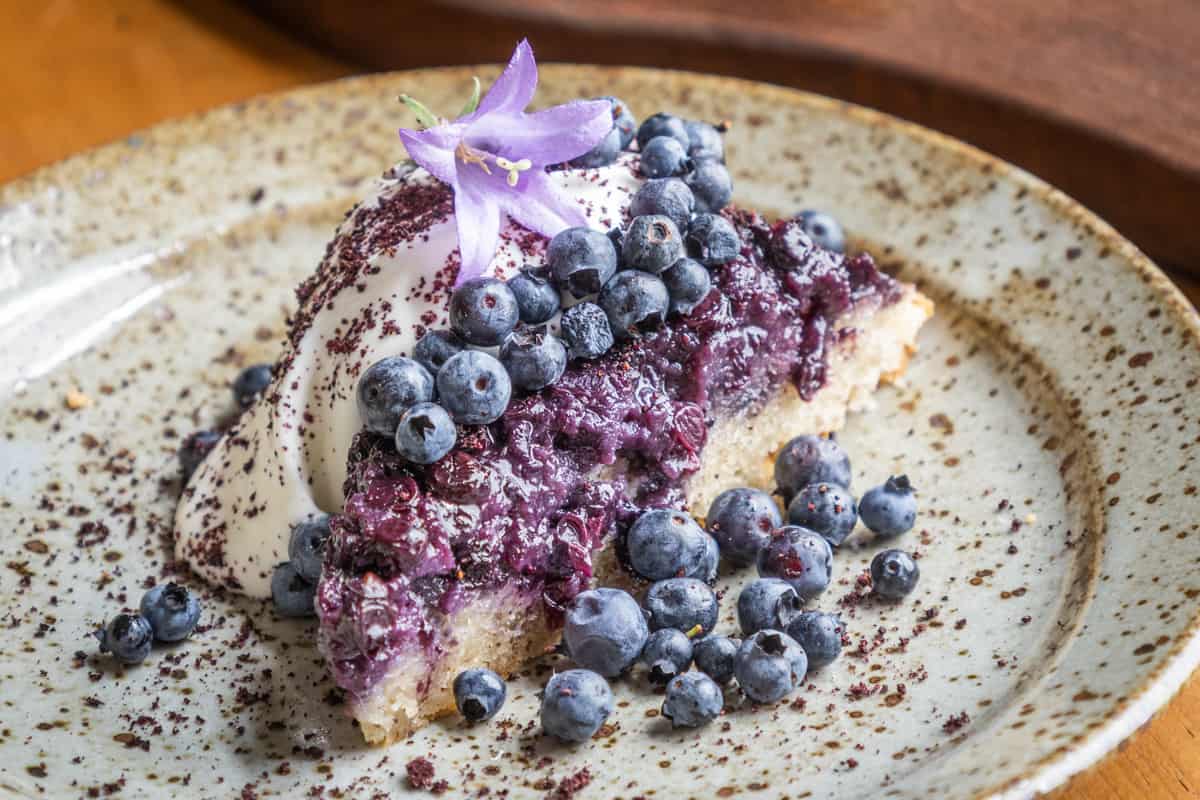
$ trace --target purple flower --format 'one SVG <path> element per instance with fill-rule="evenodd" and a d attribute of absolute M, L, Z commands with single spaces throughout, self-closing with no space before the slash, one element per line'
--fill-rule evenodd
<path fill-rule="evenodd" d="M 576 101 L 529 114 L 525 112 L 537 85 L 537 67 L 528 41 L 520 41 L 506 68 L 473 112 L 424 130 L 402 129 L 398 132 L 412 159 L 454 190 L 461 267 L 458 282 L 477 276 L 486 269 L 497 249 L 502 211 L 522 226 L 550 237 L 569 227 L 587 223 L 579 204 L 559 193 L 547 175 L 544 167 L 568 161 L 589 151 L 610 131 L 613 122 L 608 101 Z"/>

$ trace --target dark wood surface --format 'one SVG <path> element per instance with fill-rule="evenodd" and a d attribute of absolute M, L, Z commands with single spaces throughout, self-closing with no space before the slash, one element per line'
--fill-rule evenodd
<path fill-rule="evenodd" d="M 561 0 L 417 0 L 399 4 L 370 0 L 247 0 L 248 4 L 316 44 L 364 66 L 381 69 L 504 60 L 516 39 L 529 35 L 541 59 L 670 67 L 734 75 L 799 87 L 871 106 L 955 135 L 1030 170 L 1084 202 L 1163 264 L 1200 271 L 1200 90 L 1200 4 L 1192 0 L 1155 0 L 1134 4 L 1119 0 L 741 0 L 608 0 L 602 3 Z"/>

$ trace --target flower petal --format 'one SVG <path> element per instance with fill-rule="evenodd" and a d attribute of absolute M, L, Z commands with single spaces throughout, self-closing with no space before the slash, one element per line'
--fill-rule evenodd
<path fill-rule="evenodd" d="M 523 111 L 532 99 L 537 85 L 538 77 L 537 68 L 532 49 L 527 40 L 523 39 L 516 47 L 507 66 L 483 98 L 475 112 L 464 117 L 461 121 L 466 122 L 497 112 L 513 114 Z"/>
<path fill-rule="evenodd" d="M 586 216 L 578 204 L 559 190 L 544 171 L 539 169 L 528 173 L 523 172 L 520 189 L 496 196 L 502 207 L 512 219 L 529 229 L 551 238 L 568 227 L 587 225 Z"/>
<path fill-rule="evenodd" d="M 461 263 L 456 285 L 484 273 L 494 256 L 498 245 L 501 220 L 501 210 L 493 195 L 473 180 L 468 179 L 459 182 L 455 189 L 455 212 Z"/>
<path fill-rule="evenodd" d="M 564 163 L 589 151 L 607 135 L 613 124 L 610 104 L 606 101 L 575 101 L 536 112 L 516 117 L 496 114 L 479 118 L 464 129 L 464 138 L 469 144 L 512 160 L 528 158 L 538 165 Z"/>
<path fill-rule="evenodd" d="M 428 171 L 438 179 L 452 186 L 455 184 L 456 165 L 454 151 L 461 139 L 462 127 L 454 123 L 420 131 L 409 129 L 400 129 L 399 135 L 411 159 Z"/>

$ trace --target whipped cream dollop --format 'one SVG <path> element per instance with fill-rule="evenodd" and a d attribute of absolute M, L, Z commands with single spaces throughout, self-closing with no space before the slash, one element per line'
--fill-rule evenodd
<path fill-rule="evenodd" d="M 387 172 L 369 198 L 357 206 L 340 225 L 316 273 L 298 289 L 300 304 L 269 388 L 220 440 L 190 479 L 176 511 L 175 554 L 206 579 L 254 597 L 269 597 L 271 575 L 276 565 L 287 560 L 290 529 L 302 520 L 342 510 L 348 450 L 361 425 L 354 396 L 360 373 L 385 356 L 408 355 L 425 330 L 447 326 L 446 309 L 459 264 L 452 192 L 424 170 L 405 164 Z M 613 165 L 599 169 L 554 171 L 548 176 L 566 196 L 576 199 L 592 227 L 603 231 L 621 225 L 632 194 L 642 182 L 633 170 L 634 158 L 627 155 Z M 485 274 L 504 279 L 525 266 L 543 264 L 546 239 L 506 220 L 500 244 Z"/>

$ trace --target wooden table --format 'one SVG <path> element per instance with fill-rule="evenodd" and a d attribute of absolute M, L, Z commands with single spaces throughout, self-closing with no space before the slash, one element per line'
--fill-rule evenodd
<path fill-rule="evenodd" d="M 301 45 L 227 1 L 174 3 L 163 0 L 114 0 L 108 4 L 88 0 L 50 0 L 38 4 L 0 3 L 0 108 L 4 109 L 4 124 L 0 126 L 0 181 L 9 180 L 33 169 L 162 120 L 266 92 L 344 76 L 357 71 L 352 65 L 320 54 Z M 1146 798 L 1150 800 L 1200 798 L 1200 681 L 1193 677 L 1182 693 L 1145 728 L 1105 761 L 1054 794 L 1057 800 Z M 1200 283 L 1176 275 L 1193 302 L 1200 302 Z"/>

